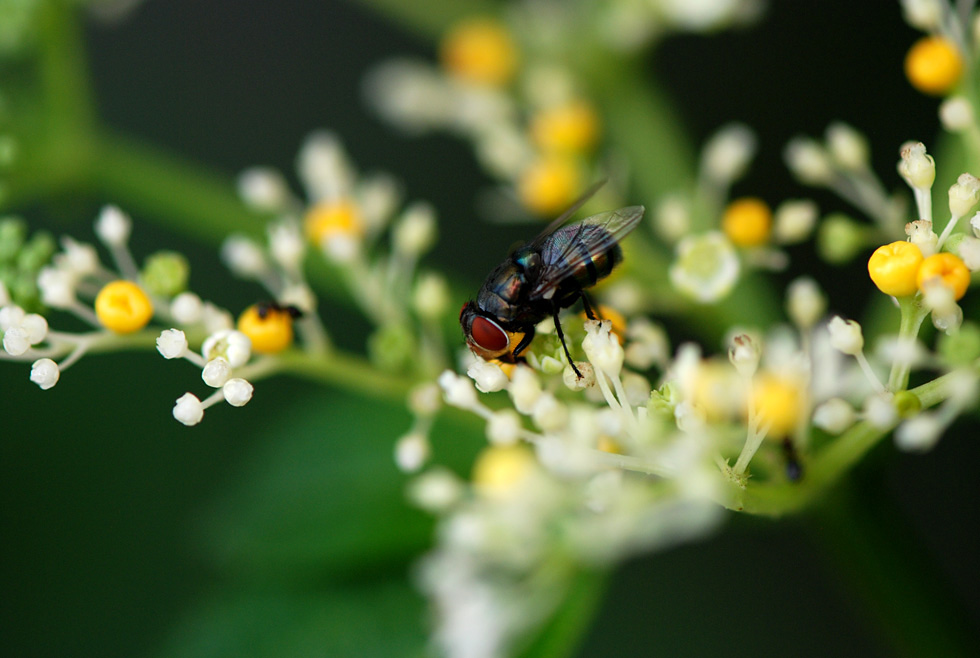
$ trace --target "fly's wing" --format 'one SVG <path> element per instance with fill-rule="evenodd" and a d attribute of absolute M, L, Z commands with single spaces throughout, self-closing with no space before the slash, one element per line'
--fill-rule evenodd
<path fill-rule="evenodd" d="M 584 262 L 593 256 L 604 252 L 616 244 L 637 226 L 644 213 L 644 206 L 631 206 L 612 211 L 604 212 L 539 237 L 531 245 L 541 252 L 543 267 L 536 284 L 528 293 L 528 299 L 546 299 L 551 297 L 558 286 Z"/>
<path fill-rule="evenodd" d="M 605 185 L 608 179 L 603 179 L 596 182 L 589 188 L 567 209 L 558 217 L 549 224 L 530 244 L 535 245 L 539 243 L 554 232 L 565 223 L 587 202 Z"/>

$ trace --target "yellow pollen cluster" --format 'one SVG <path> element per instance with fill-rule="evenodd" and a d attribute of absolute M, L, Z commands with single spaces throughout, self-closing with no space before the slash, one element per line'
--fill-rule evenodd
<path fill-rule="evenodd" d="M 940 37 L 930 36 L 918 40 L 907 53 L 905 61 L 905 73 L 912 86 L 921 92 L 933 95 L 943 95 L 951 91 L 961 79 L 964 67 L 961 55 L 949 41 Z"/>
<path fill-rule="evenodd" d="M 260 315 L 258 305 L 253 305 L 246 309 L 239 318 L 237 324 L 237 329 L 251 340 L 253 352 L 268 354 L 281 352 L 290 346 L 293 340 L 293 320 L 289 313 L 281 309 L 275 308 L 267 308 L 264 318 Z"/>
<path fill-rule="evenodd" d="M 533 472 L 536 462 L 533 453 L 521 444 L 511 446 L 492 446 L 485 449 L 478 457 L 473 469 L 472 480 L 474 485 L 482 494 L 494 497 L 505 497 L 512 492 Z"/>
<path fill-rule="evenodd" d="M 760 199 L 749 197 L 736 200 L 729 204 L 722 217 L 722 229 L 734 245 L 748 247 L 763 245 L 769 238 L 772 222 L 772 213 L 768 205 Z"/>
<path fill-rule="evenodd" d="M 945 286 L 951 289 L 955 300 L 961 299 L 965 294 L 970 282 L 970 271 L 959 257 L 947 252 L 941 252 L 927 258 L 921 263 L 916 276 L 917 287 L 922 290 L 924 284 L 932 279 L 939 278 Z"/>
<path fill-rule="evenodd" d="M 536 214 L 543 216 L 555 215 L 565 209 L 574 199 L 581 187 L 582 178 L 579 169 L 571 159 L 558 156 L 546 156 L 527 167 L 521 175 L 517 183 L 518 194 L 524 206 Z"/>
<path fill-rule="evenodd" d="M 485 85 L 503 86 L 511 80 L 517 67 L 518 55 L 516 48 L 507 29 L 498 21 L 488 18 L 478 18 L 461 22 L 452 28 L 444 37 L 440 46 L 440 59 L 443 67 L 452 74 L 468 82 Z"/>
<path fill-rule="evenodd" d="M 531 138 L 538 147 L 545 151 L 564 153 L 580 153 L 589 151 L 596 143 L 599 132 L 599 118 L 592 105 L 584 101 L 577 101 L 541 110 L 532 118 L 530 126 Z"/>
<path fill-rule="evenodd" d="M 804 409 L 804 393 L 801 382 L 793 378 L 767 373 L 760 373 L 753 381 L 752 395 L 754 408 L 761 428 L 767 428 L 767 437 L 780 438 L 790 435 L 797 426 Z"/>
<path fill-rule="evenodd" d="M 909 242 L 903 241 L 898 241 L 878 247 L 869 259 L 868 264 L 869 275 L 876 286 L 885 294 L 897 297 L 902 297 L 912 295 L 918 290 L 917 273 L 924 259 L 919 247 Z"/>
<path fill-rule="evenodd" d="M 140 330 L 148 324 L 153 315 L 152 303 L 146 293 L 136 284 L 130 281 L 120 280 L 109 283 L 103 287 L 96 297 L 94 305 L 96 314 L 99 320 L 104 327 L 115 333 L 122 334 L 130 333 Z"/>
<path fill-rule="evenodd" d="M 314 245 L 321 246 L 325 240 L 335 236 L 345 235 L 359 237 L 363 235 L 364 227 L 358 208 L 352 201 L 344 199 L 322 201 L 311 207 L 304 218 L 304 226 L 307 237 Z"/>

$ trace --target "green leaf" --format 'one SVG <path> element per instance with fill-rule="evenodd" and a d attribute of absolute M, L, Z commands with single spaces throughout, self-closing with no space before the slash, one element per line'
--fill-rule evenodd
<path fill-rule="evenodd" d="M 532 643 L 520 654 L 521 658 L 555 658 L 571 655 L 579 645 L 584 634 L 589 630 L 593 618 L 597 611 L 608 580 L 608 574 L 603 571 L 581 571 L 574 578 L 559 608 Z"/>

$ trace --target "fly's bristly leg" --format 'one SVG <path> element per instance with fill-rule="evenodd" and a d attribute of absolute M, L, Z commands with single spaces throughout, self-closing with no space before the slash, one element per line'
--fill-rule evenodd
<path fill-rule="evenodd" d="M 531 325 L 525 330 L 523 330 L 523 337 L 513 351 L 512 356 L 516 358 L 529 346 L 535 336 L 535 329 L 533 325 Z"/>
<path fill-rule="evenodd" d="M 567 346 L 562 328 L 559 319 L 559 308 L 556 304 L 553 309 L 553 317 L 556 331 L 565 353 L 569 364 L 575 373 L 578 379 L 582 379 L 583 376 L 574 363 Z"/>

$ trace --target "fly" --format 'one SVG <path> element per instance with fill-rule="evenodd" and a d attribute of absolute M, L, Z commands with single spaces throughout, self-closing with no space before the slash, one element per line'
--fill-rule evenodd
<path fill-rule="evenodd" d="M 551 316 L 569 364 L 578 377 L 583 377 L 570 356 L 559 319 L 559 312 L 581 299 L 588 319 L 596 318 L 585 290 L 610 274 L 623 257 L 619 242 L 637 226 L 644 213 L 644 206 L 632 206 L 601 213 L 567 225 L 567 220 L 602 186 L 602 182 L 595 185 L 532 241 L 516 249 L 488 275 L 475 300 L 467 302 L 461 310 L 460 319 L 466 341 L 471 350 L 482 358 L 514 362 L 533 340 L 536 324 Z M 522 333 L 519 343 L 511 349 L 511 334 Z"/>

